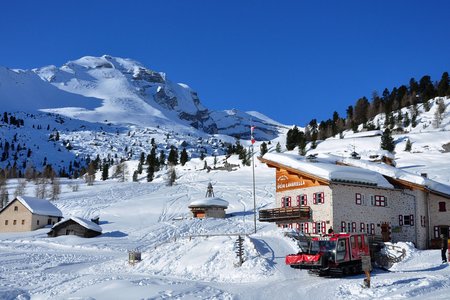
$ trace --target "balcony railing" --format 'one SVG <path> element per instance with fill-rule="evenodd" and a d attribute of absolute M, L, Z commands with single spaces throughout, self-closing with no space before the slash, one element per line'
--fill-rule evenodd
<path fill-rule="evenodd" d="M 260 210 L 259 213 L 259 221 L 266 222 L 288 223 L 301 222 L 307 222 L 311 220 L 311 211 L 309 206 L 298 206 L 296 207 L 289 207 L 268 209 Z"/>

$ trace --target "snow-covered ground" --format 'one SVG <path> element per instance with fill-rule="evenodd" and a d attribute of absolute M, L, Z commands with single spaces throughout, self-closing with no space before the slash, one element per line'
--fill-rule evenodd
<path fill-rule="evenodd" d="M 406 259 L 392 267 L 390 271 L 374 270 L 372 274 L 372 289 L 362 288 L 363 275 L 340 278 L 324 278 L 309 276 L 307 272 L 293 269 L 283 263 L 285 255 L 297 251 L 297 245 L 272 224 L 257 222 L 257 232 L 254 233 L 251 167 L 242 167 L 235 171 L 202 170 L 203 162 L 196 158 L 177 170 L 178 178 L 174 186 L 167 187 L 163 175 L 151 183 L 146 183 L 144 177 L 140 183 L 129 182 L 119 183 L 113 180 L 95 182 L 92 187 L 79 182 L 79 191 L 72 192 L 73 181 L 63 182 L 63 194 L 54 203 L 65 215 L 89 218 L 99 214 L 103 235 L 88 239 L 71 236 L 48 238 L 46 229 L 23 233 L 0 233 L 0 299 L 373 299 L 448 299 L 450 294 L 450 269 L 447 264 L 441 264 L 439 250 L 419 251 L 404 243 L 398 245 L 408 250 Z M 190 219 L 188 204 L 197 199 L 204 199 L 208 182 L 213 183 L 215 195 L 229 202 L 228 219 Z M 258 209 L 272 204 L 275 190 L 273 170 L 256 162 L 256 201 Z M 238 268 L 235 245 L 237 237 L 232 234 L 243 234 L 245 263 Z M 142 261 L 133 265 L 128 264 L 128 250 L 142 250 Z M 15 184 L 13 180 L 8 183 L 12 194 Z M 213 158 L 208 157 L 208 165 L 213 166 Z M 31 194 L 33 189 L 31 182 L 27 188 Z M 237 159 L 231 158 L 229 163 L 238 163 Z"/>

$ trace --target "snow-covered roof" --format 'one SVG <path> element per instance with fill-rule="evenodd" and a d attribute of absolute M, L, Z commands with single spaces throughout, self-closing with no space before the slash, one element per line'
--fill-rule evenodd
<path fill-rule="evenodd" d="M 102 228 L 97 224 L 89 220 L 84 219 L 79 217 L 72 217 L 65 219 L 55 224 L 52 228 L 54 228 L 59 225 L 64 223 L 70 220 L 72 220 L 77 223 L 86 228 L 97 232 L 102 232 Z"/>
<path fill-rule="evenodd" d="M 197 200 L 194 201 L 190 203 L 189 208 L 194 207 L 220 207 L 227 208 L 229 204 L 227 201 L 216 197 L 211 197 L 213 198 L 208 198 Z"/>
<path fill-rule="evenodd" d="M 28 210 L 34 214 L 41 215 L 61 217 L 63 216 L 61 211 L 46 199 L 41 199 L 33 197 L 25 196 L 17 196 L 16 199 L 25 206 Z"/>
<path fill-rule="evenodd" d="M 355 160 L 347 158 L 343 158 L 342 161 L 343 163 L 365 169 L 374 171 L 379 173 L 385 176 L 401 180 L 422 186 L 432 191 L 448 195 L 450 196 L 450 186 L 440 183 L 428 178 L 412 173 L 397 168 L 392 166 L 380 163 L 376 163 L 364 160 Z"/>
<path fill-rule="evenodd" d="M 277 164 L 291 168 L 323 179 L 327 181 L 347 182 L 372 185 L 385 188 L 393 188 L 393 186 L 379 173 L 369 170 L 348 166 L 336 165 L 334 159 L 319 159 L 312 161 L 308 161 L 303 157 L 296 154 L 286 153 L 266 153 L 263 157 L 264 160 L 273 162 Z"/>

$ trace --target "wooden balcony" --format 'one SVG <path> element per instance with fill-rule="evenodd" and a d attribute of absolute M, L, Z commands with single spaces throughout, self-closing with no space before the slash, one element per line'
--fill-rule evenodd
<path fill-rule="evenodd" d="M 311 211 L 309 206 L 300 206 L 302 207 L 296 206 L 298 207 L 292 207 L 278 208 L 259 210 L 259 221 L 264 222 L 289 223 L 303 222 L 307 222 L 311 220 Z"/>

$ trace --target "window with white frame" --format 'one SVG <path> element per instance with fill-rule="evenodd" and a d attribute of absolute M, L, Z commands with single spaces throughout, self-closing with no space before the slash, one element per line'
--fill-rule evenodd
<path fill-rule="evenodd" d="M 364 233 L 365 231 L 365 225 L 362 221 L 360 224 L 360 232 Z"/>
<path fill-rule="evenodd" d="M 362 203 L 362 195 L 360 193 L 356 193 L 355 196 L 355 204 L 357 205 L 361 205 Z"/>
<path fill-rule="evenodd" d="M 313 203 L 316 204 L 323 204 L 325 200 L 324 193 L 325 192 L 317 192 L 319 193 L 314 193 L 313 196 Z"/>
<path fill-rule="evenodd" d="M 387 201 L 385 196 L 377 195 L 375 195 L 374 198 L 374 204 L 372 205 L 376 206 L 383 207 L 387 206 Z"/>
<path fill-rule="evenodd" d="M 343 221 L 341 223 L 341 232 L 345 232 L 346 230 L 346 223 L 347 222 Z"/>
<path fill-rule="evenodd" d="M 440 238 L 440 227 L 438 226 L 434 226 L 434 238 Z"/>

